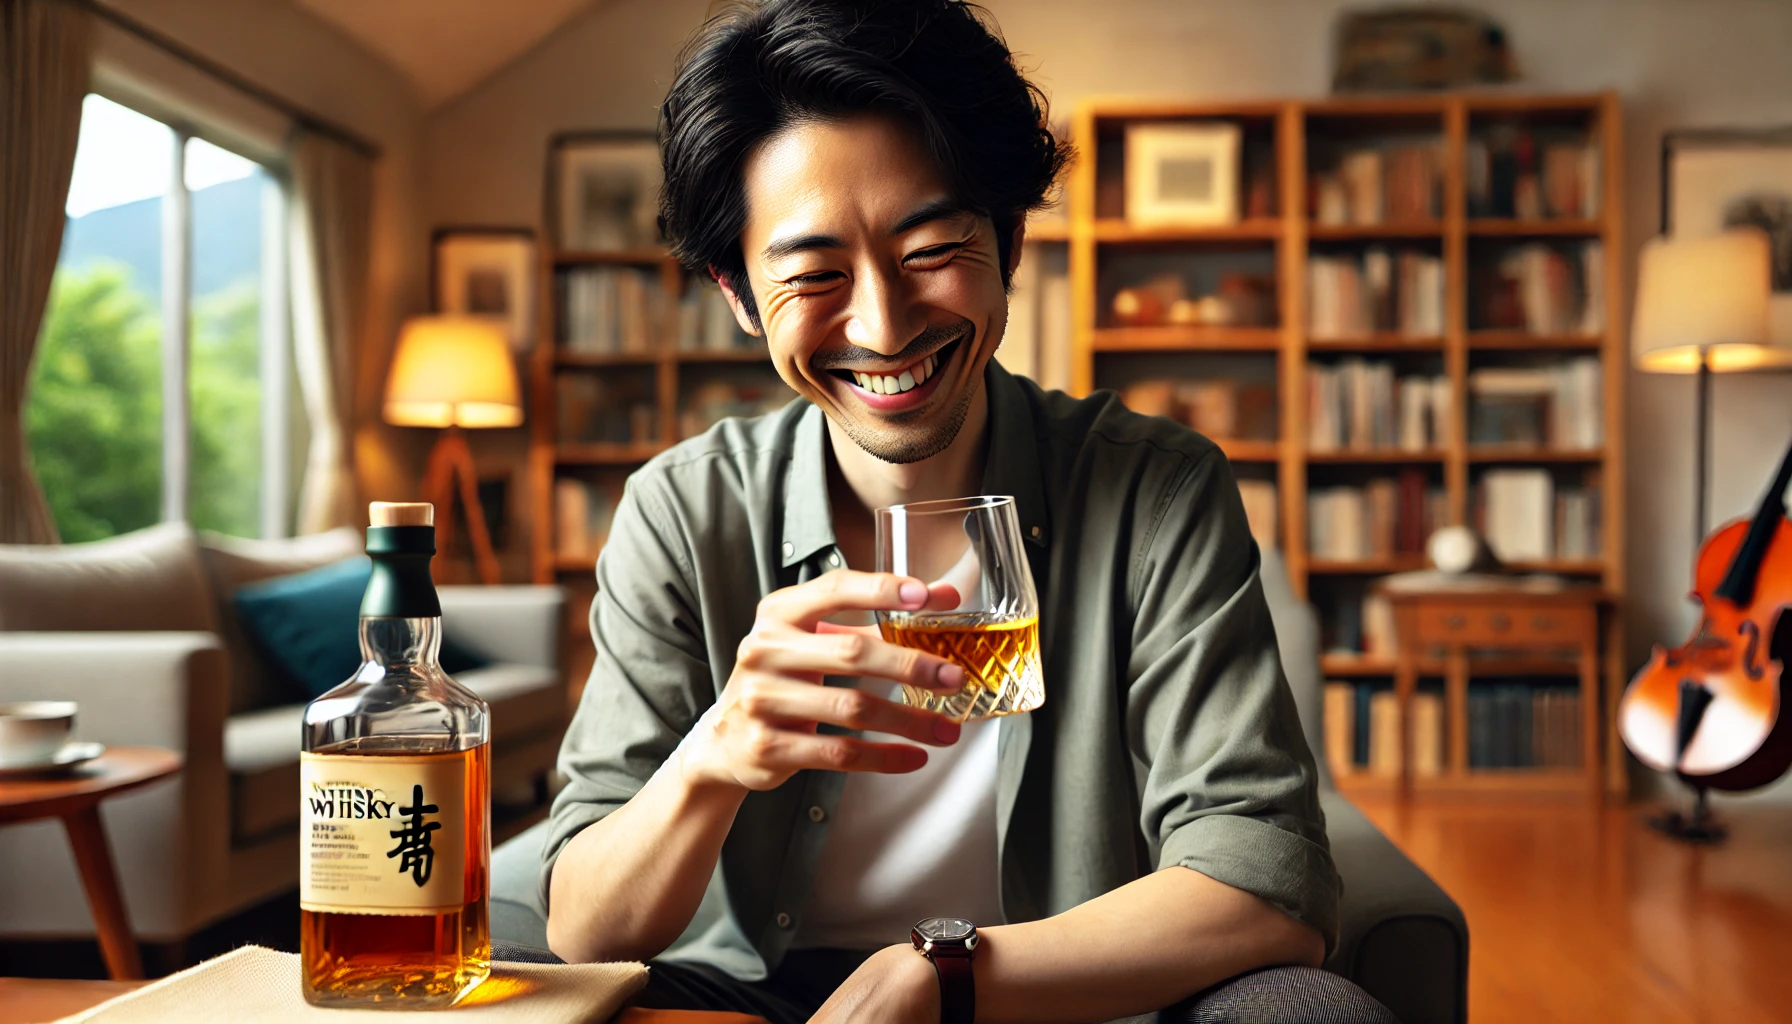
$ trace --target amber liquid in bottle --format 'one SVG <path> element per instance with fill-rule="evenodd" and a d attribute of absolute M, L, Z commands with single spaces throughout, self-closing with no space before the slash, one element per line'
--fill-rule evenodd
<path fill-rule="evenodd" d="M 978 612 L 962 614 L 890 616 L 880 621 L 880 631 L 886 641 L 939 656 L 966 668 L 967 680 L 963 689 L 951 694 L 904 686 L 905 702 L 963 720 L 1032 711 L 1044 703 L 1044 695 L 1037 617 L 996 620 Z"/>
<path fill-rule="evenodd" d="M 466 834 L 465 900 L 459 911 L 415 915 L 387 915 L 301 911 L 301 946 L 306 952 L 303 965 L 306 989 L 319 994 L 312 1002 L 397 1002 L 397 1008 L 414 1008 L 423 1002 L 451 1001 L 483 980 L 490 972 L 491 950 L 488 911 L 488 878 L 483 853 L 487 849 L 489 824 L 483 815 L 469 818 Z M 489 808 L 489 743 L 465 751 L 432 756 L 463 761 L 470 804 Z"/>
<path fill-rule="evenodd" d="M 490 975 L 489 886 L 489 710 L 484 701 L 446 675 L 438 664 L 442 612 L 427 568 L 435 546 L 430 506 L 374 504 L 367 547 L 374 569 L 361 607 L 360 642 L 363 663 L 352 678 L 307 705 L 301 761 L 301 981 L 306 1000 L 321 1006 L 408 1009 L 448 1008 Z"/>

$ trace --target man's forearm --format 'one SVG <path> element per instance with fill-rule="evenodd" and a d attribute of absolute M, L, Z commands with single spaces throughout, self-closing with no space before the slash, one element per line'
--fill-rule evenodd
<path fill-rule="evenodd" d="M 1321 934 L 1261 899 L 1184 867 L 1156 872 L 1054 917 L 1036 922 L 981 929 L 982 942 L 974 962 L 978 1021 L 1043 1023 L 1103 1020 L 1160 1010 L 1233 975 L 1272 965 L 1319 965 L 1325 951 Z"/>
<path fill-rule="evenodd" d="M 673 942 L 695 914 L 746 790 L 726 787 L 693 787 L 679 774 L 675 757 L 659 770 L 625 805 L 575 835 L 558 856 L 551 878 L 547 934 L 551 950 L 569 962 L 652 958 Z"/>

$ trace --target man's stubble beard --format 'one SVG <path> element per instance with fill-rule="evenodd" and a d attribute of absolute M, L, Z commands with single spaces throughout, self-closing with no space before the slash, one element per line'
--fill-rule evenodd
<path fill-rule="evenodd" d="M 964 391 L 954 405 L 941 417 L 928 417 L 912 427 L 906 426 L 891 430 L 867 429 L 852 416 L 842 416 L 839 424 L 846 434 L 861 450 L 885 462 L 900 465 L 916 463 L 943 452 L 956 438 L 966 421 L 971 403 L 983 381 L 973 379 L 972 386 Z"/>

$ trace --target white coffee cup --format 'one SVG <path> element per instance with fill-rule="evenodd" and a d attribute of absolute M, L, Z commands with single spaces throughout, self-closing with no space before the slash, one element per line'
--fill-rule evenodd
<path fill-rule="evenodd" d="M 0 704 L 0 768 L 41 764 L 50 761 L 69 739 L 75 722 L 77 703 L 68 701 L 28 701 Z"/>

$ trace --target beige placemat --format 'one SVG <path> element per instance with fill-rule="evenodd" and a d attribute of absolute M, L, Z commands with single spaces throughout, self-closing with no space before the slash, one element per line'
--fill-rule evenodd
<path fill-rule="evenodd" d="M 106 1002 L 57 1024 L 313 1024 L 440 1019 L 492 1022 L 527 1021 L 531 1024 L 601 1024 L 613 1016 L 627 999 L 646 983 L 648 969 L 640 963 L 561 965 L 495 963 L 492 976 L 449 1011 L 326 1009 L 309 1005 L 301 994 L 299 956 L 249 945 Z"/>

